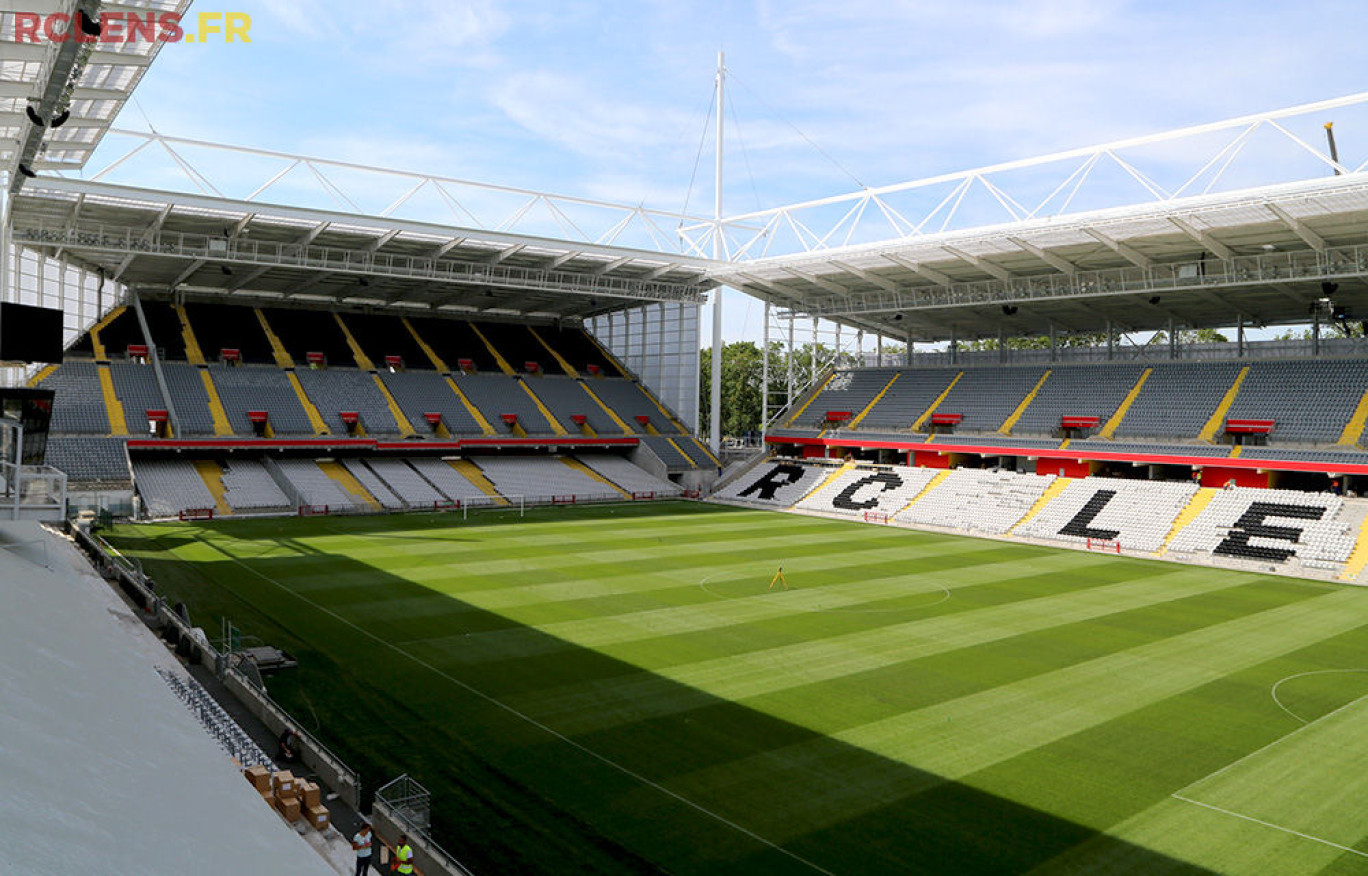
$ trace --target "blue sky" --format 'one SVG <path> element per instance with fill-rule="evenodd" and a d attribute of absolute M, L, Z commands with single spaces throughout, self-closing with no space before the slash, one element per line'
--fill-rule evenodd
<path fill-rule="evenodd" d="M 1011 2 L 920 0 L 786 0 L 497 2 L 481 0 L 198 0 L 190 12 L 243 11 L 252 15 L 252 44 L 166 45 L 117 124 L 143 129 L 145 116 L 162 133 L 403 168 L 667 209 L 712 211 L 710 133 L 693 191 L 688 190 L 709 105 L 716 51 L 725 49 L 730 70 L 726 212 L 780 204 L 1342 95 L 1368 88 L 1361 36 L 1368 31 L 1368 4 L 1357 2 L 1122 2 L 1118 0 L 1042 0 Z M 741 322 L 725 321 L 729 337 L 758 332 L 758 304 Z M 157 184 L 155 173 L 132 166 L 118 181 Z M 1345 149 L 1368 133 L 1337 129 Z"/>

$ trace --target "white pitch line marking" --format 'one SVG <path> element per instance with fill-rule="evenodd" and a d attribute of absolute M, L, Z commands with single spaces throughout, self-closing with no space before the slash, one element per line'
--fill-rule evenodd
<path fill-rule="evenodd" d="M 1185 797 L 1178 793 L 1174 793 L 1170 796 L 1181 801 L 1253 823 L 1344 851 L 1361 857 L 1368 858 L 1368 853 L 1363 852 L 1337 843 L 1247 815 L 1229 810 L 1210 804 Z"/>

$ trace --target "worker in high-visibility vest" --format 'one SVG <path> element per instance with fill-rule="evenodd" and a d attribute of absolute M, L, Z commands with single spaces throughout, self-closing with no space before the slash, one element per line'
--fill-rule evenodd
<path fill-rule="evenodd" d="M 394 870 L 401 874 L 414 874 L 414 868 L 412 863 L 414 855 L 412 847 L 408 844 L 408 838 L 406 834 L 401 834 L 395 849 L 395 863 Z"/>

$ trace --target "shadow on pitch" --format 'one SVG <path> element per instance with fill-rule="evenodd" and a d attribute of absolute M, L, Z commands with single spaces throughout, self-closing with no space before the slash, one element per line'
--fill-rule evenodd
<path fill-rule="evenodd" d="M 305 555 L 270 556 L 243 564 L 228 557 L 195 568 L 241 614 L 235 618 L 246 631 L 296 653 L 302 668 L 271 681 L 273 695 L 302 712 L 305 693 L 323 718 L 322 739 L 355 767 L 370 790 L 405 772 L 432 790 L 434 833 L 476 873 L 549 872 L 721 874 L 957 874 L 1072 873 L 1201 874 L 1209 871 L 1121 841 L 1094 829 L 888 759 L 752 709 L 679 685 L 679 697 L 698 705 L 678 714 L 622 722 L 606 730 L 566 738 L 500 704 L 505 699 L 534 700 L 536 692 L 572 683 L 589 689 L 644 675 L 639 667 L 552 637 L 343 556 L 328 558 L 339 579 L 366 584 L 296 593 L 280 583 L 317 570 L 317 551 Z M 472 630 L 509 630 L 545 659 L 441 660 L 430 651 L 412 654 L 393 644 Z M 810 771 L 768 752 L 802 749 Z M 857 777 L 877 777 L 877 800 L 863 793 Z M 653 676 L 653 696 L 674 683 Z M 801 812 L 823 813 L 805 823 Z"/>

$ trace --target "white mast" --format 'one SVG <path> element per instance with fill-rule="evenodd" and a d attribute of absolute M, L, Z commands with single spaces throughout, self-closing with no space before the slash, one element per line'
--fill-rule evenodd
<path fill-rule="evenodd" d="M 721 454 L 721 423 L 722 319 L 722 296 L 723 290 L 720 286 L 713 291 L 711 365 L 710 444 L 715 454 Z M 713 257 L 718 260 L 725 258 L 721 224 L 723 205 L 723 132 L 725 64 L 723 51 L 719 50 L 717 61 L 716 84 L 716 102 L 717 106 L 715 184 Z"/>

